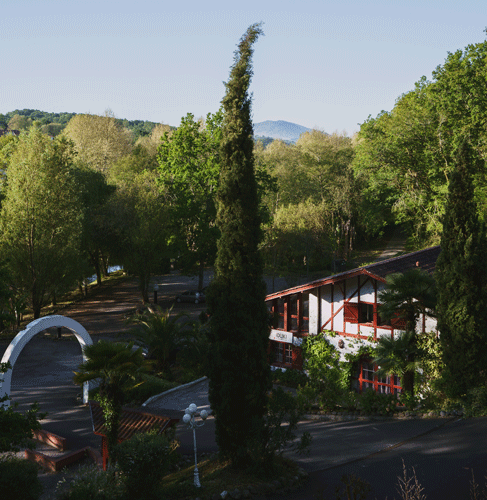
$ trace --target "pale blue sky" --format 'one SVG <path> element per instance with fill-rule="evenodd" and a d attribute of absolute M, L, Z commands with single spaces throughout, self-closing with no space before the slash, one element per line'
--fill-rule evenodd
<path fill-rule="evenodd" d="M 367 117 L 392 108 L 397 97 L 413 88 L 423 74 L 429 78 L 437 65 L 443 64 L 447 53 L 484 40 L 487 23 L 487 4 L 485 0 L 333 0 L 267 0 L 239 2 L 211 0 L 205 2 L 150 0 L 0 0 L 0 113 L 26 108 L 55 112 L 102 113 L 110 107 L 118 118 L 149 120 L 179 126 L 181 117 L 190 112 L 198 117 L 217 110 L 224 93 L 223 81 L 227 80 L 236 44 L 249 25 L 262 20 L 265 34 L 254 46 L 253 121 L 284 120 L 332 132 L 336 130 L 352 134 Z"/>

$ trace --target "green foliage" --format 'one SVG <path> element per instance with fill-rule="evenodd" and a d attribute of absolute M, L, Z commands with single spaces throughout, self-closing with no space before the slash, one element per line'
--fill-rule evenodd
<path fill-rule="evenodd" d="M 52 294 L 63 291 L 72 286 L 77 278 L 80 260 L 81 208 L 74 173 L 72 144 L 62 138 L 52 141 L 33 126 L 29 132 L 20 136 L 9 159 L 8 170 L 8 181 L 0 215 L 0 248 L 2 257 L 6 259 L 13 282 L 17 288 L 29 295 L 35 318 L 40 316 L 41 309 L 47 302 Z"/>
<path fill-rule="evenodd" d="M 402 388 L 413 396 L 415 375 L 422 354 L 417 345 L 419 335 L 416 331 L 416 326 L 421 315 L 433 316 L 436 305 L 436 290 L 434 278 L 420 269 L 414 268 L 403 273 L 394 274 L 387 277 L 386 286 L 379 296 L 382 303 L 378 308 L 382 319 L 389 320 L 397 318 L 402 319 L 405 323 L 405 331 L 396 338 L 381 337 L 378 342 L 374 362 L 380 366 L 379 375 L 390 374 L 396 374 L 402 376 Z"/>
<path fill-rule="evenodd" d="M 398 337 L 394 338 L 384 336 L 380 338 L 376 345 L 374 362 L 379 366 L 377 376 L 393 375 L 393 374 L 401 376 L 401 384 L 404 390 L 412 395 L 414 392 L 414 384 L 415 374 L 420 365 L 418 359 L 421 355 L 416 342 L 417 334 L 413 331 L 401 332 Z"/>
<path fill-rule="evenodd" d="M 340 361 L 340 354 L 328 340 L 325 335 L 317 335 L 319 336 L 307 337 L 303 345 L 303 351 L 304 367 L 308 375 L 308 382 L 301 393 L 311 400 L 316 400 L 321 408 L 327 410 L 333 409 L 340 404 L 345 395 L 349 389 L 348 371 L 343 370 L 343 365 Z"/>
<path fill-rule="evenodd" d="M 261 444 L 263 448 L 256 462 L 257 467 L 261 469 L 262 458 L 266 463 L 265 471 L 267 475 L 272 468 L 276 457 L 282 455 L 285 449 L 288 450 L 294 449 L 301 453 L 305 452 L 311 441 L 311 437 L 309 433 L 305 432 L 298 441 L 295 442 L 297 425 L 304 412 L 304 407 L 302 399 L 278 387 L 273 389 L 268 395 L 267 406 L 267 414 L 264 433 Z"/>
<path fill-rule="evenodd" d="M 82 205 L 83 217 L 81 244 L 82 251 L 86 258 L 92 265 L 97 277 L 97 284 L 101 285 L 102 279 L 101 264 L 102 256 L 110 254 L 115 245 L 120 243 L 117 228 L 119 224 L 111 215 L 109 201 L 117 188 L 113 185 L 109 184 L 105 176 L 100 172 L 80 163 L 75 171 L 76 182 Z M 85 278 L 86 274 L 80 277 L 80 281 Z"/>
<path fill-rule="evenodd" d="M 463 403 L 464 413 L 465 417 L 474 417 L 483 416 L 487 415 L 487 384 L 484 383 L 472 388 L 468 391 L 467 395 L 462 402 Z"/>
<path fill-rule="evenodd" d="M 32 430 L 36 430 L 41 428 L 39 421 L 45 417 L 48 413 L 39 413 L 39 405 L 35 402 L 26 413 L 20 413 L 15 411 L 16 405 L 5 407 L 0 407 L 0 452 L 13 451 L 18 451 L 22 448 L 28 446 L 32 446 Z"/>
<path fill-rule="evenodd" d="M 362 392 L 358 400 L 358 408 L 367 414 L 373 414 L 378 413 L 382 415 L 391 415 L 394 413 L 397 403 L 397 397 L 393 394 L 382 394 L 378 393 L 373 389 L 369 388 Z"/>
<path fill-rule="evenodd" d="M 405 330 L 408 332 L 415 332 L 417 323 L 421 315 L 425 314 L 433 317 L 436 304 L 436 291 L 435 280 L 431 275 L 419 268 L 414 268 L 402 273 L 392 274 L 386 277 L 386 285 L 383 291 L 379 295 L 380 303 L 379 312 L 383 320 L 389 320 L 397 318 L 405 320 Z"/>
<path fill-rule="evenodd" d="M 387 224 L 400 223 L 407 227 L 412 243 L 417 247 L 438 243 L 442 230 L 442 219 L 446 202 L 448 182 L 455 168 L 456 151 L 464 136 L 468 136 L 474 149 L 480 155 L 485 154 L 486 136 L 484 121 L 487 92 L 485 84 L 487 44 L 485 41 L 448 54 L 443 65 L 439 65 L 432 74 L 432 82 L 423 77 L 415 84 L 415 89 L 399 97 L 392 111 L 382 112 L 375 118 L 370 117 L 362 124 L 359 132 L 353 169 L 362 187 L 362 197 L 361 210 L 364 222 L 372 234 L 380 231 Z M 482 173 L 474 178 L 475 193 L 485 210 L 486 194 L 485 177 Z"/>
<path fill-rule="evenodd" d="M 183 118 L 177 130 L 171 133 L 166 132 L 158 149 L 158 157 L 160 176 L 159 182 L 170 204 L 170 218 L 175 237 L 174 242 L 179 253 L 178 265 L 185 272 L 193 272 L 197 266 L 200 277 L 198 289 L 203 288 L 203 274 L 204 266 L 213 264 L 216 251 L 216 242 L 220 232 L 215 225 L 216 211 L 215 197 L 218 185 L 220 154 L 219 150 L 221 135 L 222 112 L 218 111 L 215 115 L 208 114 L 205 124 L 194 120 L 192 113 Z"/>
<path fill-rule="evenodd" d="M 164 311 L 157 307 L 148 307 L 142 314 L 132 317 L 130 321 L 138 326 L 131 330 L 132 336 L 138 344 L 147 349 L 147 360 L 155 360 L 155 367 L 156 371 L 167 372 L 171 364 L 175 361 L 177 349 L 184 345 L 184 331 L 187 326 L 185 321 L 181 319 L 187 315 L 183 313 L 171 315 L 172 309 Z"/>
<path fill-rule="evenodd" d="M 56 500 L 127 500 L 125 485 L 121 476 L 113 468 L 108 471 L 104 471 L 95 465 L 80 468 L 67 489 L 65 479 L 59 483 L 56 489 Z"/>
<path fill-rule="evenodd" d="M 420 371 L 417 375 L 417 389 L 416 391 L 421 398 L 421 405 L 427 407 L 439 407 L 444 396 L 439 385 L 443 369 L 442 360 L 441 342 L 436 332 L 426 332 L 417 337 L 417 346 L 421 354 L 420 363 Z"/>
<path fill-rule="evenodd" d="M 341 500 L 342 498 L 345 500 L 365 500 L 369 497 L 369 493 L 373 490 L 372 489 L 371 485 L 367 482 L 358 477 L 353 474 L 348 475 L 342 475 L 341 481 L 343 485 L 341 491 L 339 486 L 337 486 L 335 492 L 336 500 Z"/>
<path fill-rule="evenodd" d="M 79 371 L 75 372 L 74 381 L 77 385 L 93 381 L 99 382 L 97 397 L 103 412 L 107 434 L 109 453 L 117 443 L 119 420 L 122 406 L 125 401 L 127 391 L 142 383 L 142 375 L 149 370 L 149 363 L 143 358 L 142 348 L 133 349 L 133 343 L 124 344 L 101 340 L 95 344 L 84 346 L 83 351 L 86 361 L 79 367 Z"/>
<path fill-rule="evenodd" d="M 119 248 L 117 256 L 126 271 L 139 276 L 139 287 L 144 303 L 149 302 L 149 286 L 151 275 L 155 273 L 163 274 L 169 272 L 169 257 L 167 245 L 170 236 L 169 227 L 169 215 L 164 197 L 158 188 L 157 172 L 146 170 L 141 173 L 134 173 L 121 180 L 117 180 L 117 190 L 116 195 L 112 200 L 112 207 L 114 218 L 118 223 L 118 236 Z"/>
<path fill-rule="evenodd" d="M 37 500 L 40 496 L 43 490 L 42 484 L 38 478 L 38 465 L 27 460 L 8 455 L 0 458 L 0 488 L 2 500 Z"/>
<path fill-rule="evenodd" d="M 355 184 L 350 166 L 354 153 L 352 139 L 343 135 L 335 134 L 329 135 L 316 130 L 302 134 L 296 145 L 287 145 L 281 141 L 275 141 L 265 150 L 259 147 L 255 148 L 257 164 L 264 166 L 276 185 L 276 189 L 269 189 L 264 198 L 270 217 L 265 226 L 265 236 L 262 248 L 264 255 L 266 266 L 274 272 L 282 272 L 321 269 L 328 266 L 335 255 L 347 256 L 352 248 L 356 222 L 355 208 L 358 190 Z"/>
<path fill-rule="evenodd" d="M 22 447 L 35 445 L 31 440 L 33 436 L 32 431 L 40 429 L 41 425 L 39 421 L 47 416 L 47 413 L 39 413 L 39 405 L 36 403 L 32 404 L 29 410 L 23 414 L 16 411 L 17 404 L 6 407 L 2 403 L 10 399 L 8 394 L 0 398 L 0 453 L 12 451 L 19 451 Z M 0 381 L 2 381 L 1 374 L 12 368 L 10 362 L 5 363 L 0 363 Z"/>
<path fill-rule="evenodd" d="M 189 382 L 203 376 L 207 373 L 207 363 L 209 351 L 207 328 L 205 324 L 197 323 L 193 323 L 192 327 L 184 332 L 184 342 L 177 355 L 177 361 L 182 369 L 182 378 L 180 379 L 182 383 Z"/>
<path fill-rule="evenodd" d="M 231 458 L 233 465 L 246 467 L 251 464 L 250 447 L 263 436 L 266 407 L 266 394 L 270 386 L 270 371 L 267 360 L 268 332 L 268 315 L 265 303 L 265 284 L 262 279 L 262 263 L 258 250 L 261 237 L 257 188 L 254 172 L 254 166 L 251 109 L 251 100 L 248 89 L 252 73 L 251 64 L 252 46 L 262 32 L 260 25 L 251 25 L 241 39 L 226 87 L 226 94 L 222 101 L 224 113 L 222 132 L 217 224 L 221 234 L 215 266 L 215 278 L 209 288 L 207 296 L 208 311 L 211 318 L 208 326 L 209 354 L 208 358 L 209 398 L 216 420 L 216 440 L 222 455 Z"/>
<path fill-rule="evenodd" d="M 290 369 L 285 371 L 279 368 L 271 372 L 272 378 L 272 383 L 278 384 L 289 387 L 296 388 L 300 386 L 304 386 L 307 382 L 308 378 L 305 373 L 298 370 Z"/>
<path fill-rule="evenodd" d="M 484 224 L 479 221 L 472 180 L 474 173 L 485 168 L 485 164 L 465 138 L 457 152 L 456 168 L 451 177 L 441 245 L 441 252 L 436 265 L 436 279 L 439 292 L 438 301 L 438 327 L 443 354 L 443 375 L 445 392 L 452 397 L 464 397 L 469 389 L 476 386 L 487 373 L 487 292 L 485 285 L 487 278 L 487 269 L 485 265 L 485 256 L 487 252 L 487 242 Z"/>
<path fill-rule="evenodd" d="M 160 481 L 170 468 L 179 458 L 175 451 L 177 447 L 177 443 L 169 441 L 167 437 L 153 433 L 138 433 L 128 440 L 124 441 L 116 446 L 114 453 L 126 487 L 128 495 L 133 499 L 147 500 L 159 498 L 158 493 Z"/>
<path fill-rule="evenodd" d="M 145 374 L 143 377 L 143 383 L 127 389 L 126 398 L 127 403 L 130 403 L 140 405 L 148 399 L 153 396 L 164 392 L 175 387 L 178 383 L 166 380 L 154 375 Z"/>

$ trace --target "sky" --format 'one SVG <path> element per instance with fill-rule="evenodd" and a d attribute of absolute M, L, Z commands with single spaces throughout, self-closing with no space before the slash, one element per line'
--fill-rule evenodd
<path fill-rule="evenodd" d="M 160 0 L 0 0 L 0 113 L 26 108 L 44 111 L 103 114 L 108 107 L 119 118 L 160 122 L 176 126 L 188 112 L 197 117 L 218 111 L 238 41 L 252 23 L 262 22 L 265 36 L 259 38 L 254 47 L 252 90 L 253 119 L 255 123 L 267 120 L 283 120 L 331 133 L 335 131 L 352 135 L 369 116 L 375 117 L 383 110 L 390 111 L 401 94 L 409 91 L 424 74 L 430 80 L 433 69 L 445 62 L 446 54 L 486 40 L 487 8 L 486 0 L 294 0 L 226 1 Z"/>

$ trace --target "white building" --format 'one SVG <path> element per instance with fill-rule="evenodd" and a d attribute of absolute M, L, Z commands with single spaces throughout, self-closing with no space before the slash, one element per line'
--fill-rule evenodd
<path fill-rule="evenodd" d="M 276 367 L 302 369 L 301 343 L 304 336 L 315 335 L 324 330 L 335 332 L 329 339 L 339 351 L 344 361 L 346 352 L 355 352 L 361 345 L 370 343 L 384 336 L 395 336 L 405 327 L 401 320 L 382 321 L 378 312 L 379 296 L 384 287 L 388 274 L 401 273 L 416 267 L 420 268 L 432 274 L 441 248 L 437 246 L 407 254 L 341 273 L 268 295 L 265 300 L 275 319 L 270 335 L 270 344 L 269 348 L 272 365 Z M 398 377 L 386 377 L 379 379 L 374 373 L 377 368 L 372 364 L 370 359 L 363 359 L 359 364 L 354 384 L 359 391 L 371 386 L 380 392 L 394 392 L 400 388 Z M 420 332 L 436 331 L 436 320 L 425 316 L 420 318 Z"/>

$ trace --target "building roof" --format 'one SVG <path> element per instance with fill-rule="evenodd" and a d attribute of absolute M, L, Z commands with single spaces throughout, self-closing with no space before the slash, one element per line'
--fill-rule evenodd
<path fill-rule="evenodd" d="M 387 276 L 396 273 L 402 273 L 413 268 L 418 267 L 426 271 L 430 274 L 434 273 L 436 261 L 440 253 L 440 247 L 436 246 L 373 263 L 365 266 L 340 273 L 331 276 L 267 295 L 266 300 L 270 300 L 316 288 L 329 284 L 338 282 L 359 275 L 367 275 L 380 281 L 385 282 Z"/>
<path fill-rule="evenodd" d="M 160 435 L 171 426 L 179 421 L 179 419 L 175 419 L 164 416 L 127 408 L 123 408 L 119 424 L 118 440 L 122 441 L 130 438 L 136 433 L 142 433 L 157 429 Z M 98 402 L 90 401 L 89 403 L 94 435 L 106 436 L 105 421 L 101 407 Z"/>

